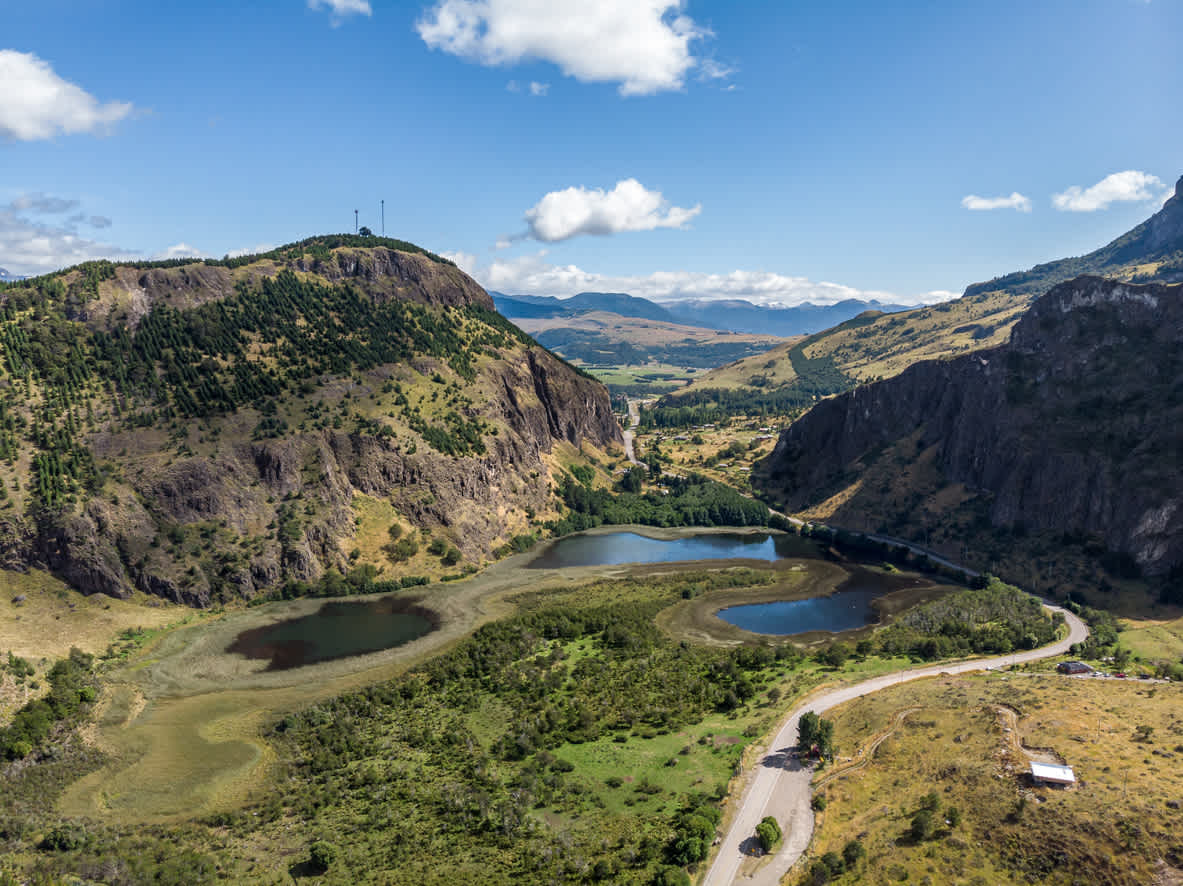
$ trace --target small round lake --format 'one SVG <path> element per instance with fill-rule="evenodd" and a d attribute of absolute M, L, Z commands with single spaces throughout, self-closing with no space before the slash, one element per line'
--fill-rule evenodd
<path fill-rule="evenodd" d="M 709 533 L 666 540 L 650 538 L 633 532 L 611 532 L 599 534 L 574 535 L 559 539 L 528 564 L 530 568 L 557 569 L 586 566 L 657 563 L 714 559 L 757 559 L 771 561 L 787 557 L 816 558 L 822 555 L 817 543 L 794 535 L 772 535 L 764 533 Z"/>
<path fill-rule="evenodd" d="M 269 659 L 268 670 L 285 670 L 315 663 L 368 653 L 399 646 L 425 635 L 436 627 L 436 615 L 407 598 L 386 597 L 368 601 L 326 602 L 316 613 L 241 632 L 226 651 L 255 659 Z"/>
<path fill-rule="evenodd" d="M 877 616 L 870 603 L 884 593 L 884 589 L 864 587 L 838 592 L 828 596 L 797 600 L 735 606 L 717 611 L 717 617 L 736 627 L 755 633 L 784 636 L 816 631 L 836 633 L 861 628 L 876 621 Z"/>

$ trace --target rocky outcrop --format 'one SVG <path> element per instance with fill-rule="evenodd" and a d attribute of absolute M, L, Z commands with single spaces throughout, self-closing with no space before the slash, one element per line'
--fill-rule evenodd
<path fill-rule="evenodd" d="M 436 261 L 424 254 L 403 252 L 384 247 L 361 249 L 339 248 L 329 258 L 291 261 L 285 265 L 289 268 L 313 273 L 333 283 L 350 282 L 363 286 L 366 290 L 431 305 L 452 306 L 478 305 L 493 311 L 493 298 L 473 280 L 452 264 Z"/>
<path fill-rule="evenodd" d="M 1162 573 L 1183 562 L 1183 327 L 1183 286 L 1126 284 L 1084 276 L 1058 286 L 1037 301 L 1016 325 L 1009 344 L 954 359 L 917 363 L 898 376 L 822 402 L 786 430 L 752 482 L 793 510 L 802 510 L 855 480 L 881 450 L 916 435 L 919 449 L 934 447 L 937 463 L 950 484 L 959 483 L 988 497 L 992 523 L 1099 535 L 1110 550 L 1131 554 L 1147 574 Z"/>
<path fill-rule="evenodd" d="M 427 306 L 414 316 L 435 332 L 416 337 L 417 349 L 405 362 L 358 368 L 342 375 L 304 374 L 287 395 L 300 400 L 301 419 L 277 420 L 286 404 L 272 397 L 190 421 L 160 408 L 129 424 L 107 417 L 103 402 L 78 403 L 75 441 L 103 471 L 84 489 L 76 485 L 64 507 L 12 509 L 0 516 L 0 568 L 47 567 L 84 592 L 126 596 L 136 589 L 200 607 L 219 599 L 248 598 L 287 579 L 315 579 L 328 568 L 351 569 L 357 531 L 355 498 L 360 493 L 392 507 L 402 520 L 443 537 L 476 563 L 553 504 L 549 454 L 560 444 L 610 449 L 623 442 L 604 387 L 484 311 L 494 308 L 489 294 L 452 264 L 429 255 L 385 246 L 320 248 L 315 243 L 298 258 L 289 246 L 241 265 L 115 266 L 93 295 L 65 300 L 65 320 L 95 330 L 125 327 L 134 337 L 143 317 L 160 304 L 180 312 L 254 288 L 259 280 L 285 272 L 320 278 L 325 286 L 347 285 L 379 303 L 397 299 Z M 481 443 L 456 456 L 446 437 L 456 425 L 479 429 Z M 120 409 L 145 409 L 145 403 L 128 398 Z M 118 387 L 116 379 L 102 379 L 103 396 Z M 251 371 L 274 374 L 275 367 L 259 361 Z M 424 428 L 445 437 L 429 443 Z M 22 405 L 5 400 L 0 405 L 18 411 Z M 437 397 L 449 405 L 431 412 Z M 401 397 L 404 384 L 415 403 Z M 97 420 L 82 425 L 87 412 Z"/>

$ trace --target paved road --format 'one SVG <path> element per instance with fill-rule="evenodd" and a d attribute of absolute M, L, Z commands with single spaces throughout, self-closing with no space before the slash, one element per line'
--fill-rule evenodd
<path fill-rule="evenodd" d="M 1078 617 L 1058 607 L 1047 606 L 1050 611 L 1063 613 L 1069 627 L 1069 636 L 1053 644 L 1033 650 L 993 658 L 929 666 L 878 677 L 850 686 L 821 693 L 799 704 L 780 728 L 760 762 L 748 776 L 736 814 L 703 881 L 703 886 L 720 886 L 737 883 L 759 886 L 776 886 L 809 846 L 813 829 L 813 815 L 810 807 L 812 770 L 802 767 L 790 752 L 795 745 L 800 716 L 807 710 L 822 714 L 839 704 L 899 683 L 940 674 L 954 674 L 1032 661 L 1066 653 L 1072 644 L 1081 642 L 1088 636 L 1088 629 Z M 740 869 L 746 857 L 741 849 L 752 846 L 756 825 L 769 814 L 778 820 L 785 835 L 781 848 L 752 875 L 741 874 Z"/>
<path fill-rule="evenodd" d="M 626 456 L 631 464 L 647 467 L 636 459 L 634 447 L 635 430 L 639 425 L 640 419 L 639 406 L 646 401 L 639 399 L 628 399 L 629 427 L 623 431 L 623 437 Z"/>

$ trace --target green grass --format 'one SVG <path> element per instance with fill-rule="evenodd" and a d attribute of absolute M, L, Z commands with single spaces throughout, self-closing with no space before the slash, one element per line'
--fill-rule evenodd
<path fill-rule="evenodd" d="M 1160 620 L 1132 619 L 1122 620 L 1125 628 L 1120 634 L 1120 645 L 1144 660 L 1152 662 L 1162 661 L 1176 663 L 1183 660 L 1183 617 Z"/>

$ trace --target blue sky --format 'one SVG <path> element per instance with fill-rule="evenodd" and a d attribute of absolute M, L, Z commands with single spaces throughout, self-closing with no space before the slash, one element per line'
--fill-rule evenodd
<path fill-rule="evenodd" d="M 622 289 L 651 297 L 739 297 L 779 303 L 861 296 L 909 302 L 934 299 L 976 280 L 1100 246 L 1155 211 L 1183 170 L 1183 118 L 1177 112 L 1183 68 L 1176 41 L 1183 28 L 1181 0 L 1060 0 L 950 4 L 840 0 L 824 4 L 639 0 L 348 0 L 176 3 L 129 0 L 43 0 L 0 7 L 0 267 L 31 274 L 94 256 L 224 254 L 352 228 L 354 208 L 377 231 L 379 200 L 386 199 L 386 232 L 452 256 L 488 287 L 563 296 L 585 289 Z"/>

